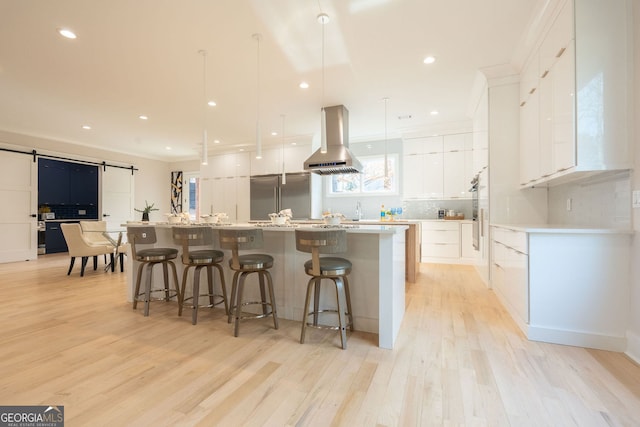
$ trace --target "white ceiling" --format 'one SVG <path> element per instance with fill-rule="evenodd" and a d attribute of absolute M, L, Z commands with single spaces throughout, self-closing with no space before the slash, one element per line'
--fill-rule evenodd
<path fill-rule="evenodd" d="M 344 103 L 350 113 L 351 141 L 383 138 L 385 123 L 384 96 L 389 98 L 386 117 L 389 137 L 466 121 L 470 94 L 478 70 L 511 63 L 532 18 L 545 0 L 91 0 L 0 0 L 0 129 L 8 131 L 104 148 L 167 161 L 199 157 L 205 119 L 210 142 L 219 138 L 220 144 L 210 144 L 210 153 L 220 150 L 252 149 L 255 142 L 258 96 L 263 145 L 282 144 L 282 135 L 272 136 L 271 131 L 281 132 L 285 115 L 285 143 L 310 143 L 320 130 L 320 107 Z M 324 99 L 322 93 L 322 27 L 315 18 L 321 11 L 329 14 L 331 21 L 325 26 Z M 206 97 L 217 101 L 217 107 L 204 107 L 203 57 L 197 51 L 207 50 Z M 75 40 L 63 39 L 55 30 L 67 26 L 79 35 Z M 437 62 L 428 66 L 421 62 L 426 55 L 436 56 Z M 258 74 L 258 45 L 252 34 L 262 34 Z M 306 80 L 311 88 L 302 91 L 297 85 Z M 149 116 L 146 122 L 137 117 L 142 114 Z M 92 130 L 81 129 L 87 123 Z"/>

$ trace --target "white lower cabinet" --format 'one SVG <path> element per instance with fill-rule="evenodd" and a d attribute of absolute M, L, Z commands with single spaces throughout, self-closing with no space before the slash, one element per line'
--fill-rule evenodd
<path fill-rule="evenodd" d="M 472 225 L 471 221 L 446 220 L 430 220 L 421 222 L 421 253 L 421 262 L 432 263 L 467 264 L 474 264 L 478 253 L 473 247 L 472 240 Z"/>
<path fill-rule="evenodd" d="M 535 229 L 522 229 L 506 226 L 491 226 L 491 284 L 500 300 L 527 337 L 531 340 L 623 352 L 626 347 L 626 321 L 628 314 L 629 283 L 630 279 L 628 268 L 630 258 L 631 234 L 620 230 L 539 228 Z"/>
<path fill-rule="evenodd" d="M 492 241 L 492 251 L 493 257 L 491 265 L 492 283 L 495 291 L 500 293 L 504 299 L 505 304 L 511 313 L 516 315 L 516 322 L 522 326 L 529 323 L 529 294 L 527 240 L 527 233 L 494 227 L 494 235 Z"/>
<path fill-rule="evenodd" d="M 422 224 L 422 258 L 423 262 L 432 262 L 433 258 L 456 259 L 460 258 L 460 230 L 458 221 L 424 221 Z"/>

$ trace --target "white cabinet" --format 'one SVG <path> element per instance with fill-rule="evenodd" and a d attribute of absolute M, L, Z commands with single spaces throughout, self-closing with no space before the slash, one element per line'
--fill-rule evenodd
<path fill-rule="evenodd" d="M 451 199 L 470 198 L 469 184 L 474 173 L 473 168 L 473 152 L 474 136 L 471 132 L 438 137 L 418 138 L 405 141 L 403 145 L 403 198 L 408 199 Z"/>
<path fill-rule="evenodd" d="M 461 253 L 461 257 L 463 260 L 467 260 L 472 263 L 477 259 L 479 255 L 479 251 L 475 250 L 473 246 L 473 223 L 469 222 L 460 222 L 460 239 L 461 245 L 460 249 Z"/>
<path fill-rule="evenodd" d="M 629 271 L 631 235 L 622 231 L 606 230 L 573 230 L 545 228 L 524 231 L 508 226 L 492 226 L 491 280 L 492 286 L 502 303 L 528 338 L 532 340 L 617 351 L 623 351 L 626 347 L 625 337 L 628 312 Z"/>
<path fill-rule="evenodd" d="M 443 154 L 443 164 L 444 168 L 443 175 L 443 192 L 444 198 L 450 199 L 461 198 L 470 198 L 467 191 L 470 185 L 467 180 L 468 176 L 465 172 L 465 151 L 448 151 Z"/>
<path fill-rule="evenodd" d="M 546 34 L 542 34 L 539 48 L 533 52 L 527 65 L 521 72 L 520 92 L 521 136 L 520 140 L 521 184 L 525 186 L 560 183 L 602 171 L 632 168 L 628 97 L 630 82 L 627 69 L 631 61 L 626 1 L 604 2 L 597 0 L 567 1 L 561 4 Z M 533 78 L 533 69 L 537 69 L 537 77 Z M 538 132 L 533 128 L 537 122 Z"/>
<path fill-rule="evenodd" d="M 492 261 L 491 265 L 492 283 L 494 290 L 499 293 L 508 309 L 515 317 L 516 322 L 523 328 L 529 321 L 529 297 L 527 239 L 527 233 L 504 228 L 492 227 Z"/>
<path fill-rule="evenodd" d="M 258 175 L 277 174 L 281 174 L 283 169 L 283 164 L 286 173 L 293 173 L 304 172 L 304 162 L 311 154 L 308 146 L 285 146 L 284 149 L 281 147 L 267 149 L 263 150 L 263 155 L 261 159 L 255 159 L 255 153 L 251 153 L 250 158 L 250 172 L 251 176 Z"/>
<path fill-rule="evenodd" d="M 253 152 L 250 158 L 250 172 L 251 176 L 257 175 L 276 174 L 282 172 L 282 151 L 279 147 L 275 149 L 267 149 L 263 150 L 261 159 L 257 159 Z"/>
<path fill-rule="evenodd" d="M 250 153 L 231 153 L 208 157 L 208 165 L 203 165 L 201 170 L 200 191 L 200 205 L 202 214 L 221 212 L 227 213 L 230 221 L 235 222 L 249 221 L 249 202 L 250 198 L 249 189 Z"/>
<path fill-rule="evenodd" d="M 422 262 L 439 262 L 435 259 L 445 260 L 444 261 L 458 260 L 460 256 L 460 230 L 458 221 L 422 221 L 422 243 L 421 247 L 422 255 Z"/>
<path fill-rule="evenodd" d="M 422 192 L 421 190 L 422 197 L 434 199 L 439 199 L 443 198 L 443 152 L 433 152 L 422 155 L 423 159 L 420 168 L 424 169 L 423 173 Z M 405 174 L 409 173 L 409 179 L 411 179 L 412 171 L 405 171 Z"/>

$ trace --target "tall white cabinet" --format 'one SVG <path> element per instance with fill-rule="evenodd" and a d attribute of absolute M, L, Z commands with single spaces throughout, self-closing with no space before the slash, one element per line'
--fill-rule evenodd
<path fill-rule="evenodd" d="M 524 187 L 561 183 L 603 171 L 629 169 L 632 165 L 629 116 L 632 60 L 628 38 L 630 3 L 626 0 L 607 2 L 599 0 L 566 0 L 558 2 L 558 7 L 552 13 L 551 23 L 530 55 L 520 75 L 520 185 Z"/>
<path fill-rule="evenodd" d="M 250 157 L 248 153 L 232 153 L 209 157 L 208 164 L 203 166 L 201 170 L 200 198 L 201 212 L 205 214 L 217 212 L 223 212 L 227 214 L 231 222 L 244 222 L 249 220 L 249 184 Z"/>

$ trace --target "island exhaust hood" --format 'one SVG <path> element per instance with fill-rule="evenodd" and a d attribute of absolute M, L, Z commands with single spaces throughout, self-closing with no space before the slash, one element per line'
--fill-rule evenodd
<path fill-rule="evenodd" d="M 360 173 L 362 169 L 362 165 L 353 155 L 348 148 L 348 110 L 342 105 L 338 105 L 324 108 L 325 114 L 325 131 L 327 151 L 323 153 L 321 148 L 311 155 L 304 163 L 304 169 L 322 175 L 326 175 L 352 173 Z"/>

